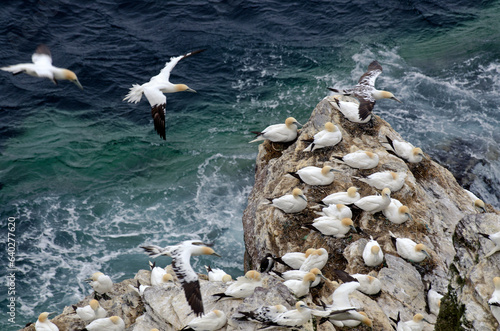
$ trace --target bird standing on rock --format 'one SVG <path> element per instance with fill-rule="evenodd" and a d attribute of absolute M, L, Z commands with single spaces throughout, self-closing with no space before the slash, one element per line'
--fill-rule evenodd
<path fill-rule="evenodd" d="M 300 212 L 307 207 L 307 199 L 300 188 L 294 188 L 291 195 L 289 194 L 271 200 L 271 205 L 281 210 L 285 213 L 295 213 Z"/>
<path fill-rule="evenodd" d="M 49 320 L 48 321 L 48 316 L 51 314 L 47 312 L 42 312 L 39 316 L 36 323 L 35 324 L 35 330 L 38 331 L 59 331 L 59 328 L 53 323 Z"/>
<path fill-rule="evenodd" d="M 256 134 L 257 138 L 249 142 L 251 143 L 258 141 L 269 140 L 272 142 L 276 142 L 280 143 L 289 142 L 295 140 L 297 136 L 297 125 L 301 125 L 296 119 L 292 117 L 288 117 L 283 124 L 276 124 L 269 126 L 260 132 L 256 131 L 252 131 L 252 133 Z"/>
<path fill-rule="evenodd" d="M 335 146 L 342 140 L 342 134 L 340 130 L 339 130 L 337 126 L 330 122 L 325 122 L 325 129 L 315 134 L 313 139 L 307 140 L 302 140 L 311 144 L 302 151 L 306 152 L 312 152 L 318 149 Z"/>
<path fill-rule="evenodd" d="M 302 168 L 295 172 L 289 172 L 289 174 L 303 182 L 309 185 L 329 185 L 333 182 L 334 178 L 334 172 L 340 172 L 340 170 L 335 169 L 330 166 L 326 165 L 321 168 L 314 166 L 307 166 Z"/>

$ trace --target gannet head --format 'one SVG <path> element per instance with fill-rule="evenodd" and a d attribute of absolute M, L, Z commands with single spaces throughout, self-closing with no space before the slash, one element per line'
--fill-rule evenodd
<path fill-rule="evenodd" d="M 353 224 L 353 222 L 351 218 L 343 218 L 341 221 L 341 223 L 344 227 L 348 227 L 354 231 L 357 232 Z"/>
<path fill-rule="evenodd" d="M 46 322 L 50 313 L 47 312 L 43 312 L 39 315 L 38 320 L 39 321 L 43 323 Z"/>
<path fill-rule="evenodd" d="M 93 273 L 91 278 L 93 281 L 97 281 L 99 277 L 105 275 L 101 272 L 95 272 L 94 275 Z"/>
<path fill-rule="evenodd" d="M 495 288 L 496 289 L 500 290 L 500 277 L 494 277 L 493 280 Z"/>
<path fill-rule="evenodd" d="M 421 156 L 423 159 L 424 155 L 422 149 L 418 147 L 416 147 L 412 149 L 412 152 L 413 156 Z"/>
<path fill-rule="evenodd" d="M 320 256 L 324 254 L 328 255 L 328 252 L 325 250 L 327 249 L 321 248 L 319 249 L 317 249 L 314 253 L 319 256 Z"/>
<path fill-rule="evenodd" d="M 213 312 L 216 316 L 220 318 L 221 316 L 222 318 L 223 313 L 222 311 L 215 309 L 214 308 Z"/>
<path fill-rule="evenodd" d="M 403 215 L 407 215 L 407 216 L 411 221 L 412 219 L 412 217 L 410 213 L 409 212 L 409 208 L 406 206 L 401 206 L 400 208 L 399 206 L 398 212 Z"/>
<path fill-rule="evenodd" d="M 366 151 L 365 154 L 371 159 L 373 159 L 374 158 L 376 154 L 372 152 L 368 151 Z"/>
<path fill-rule="evenodd" d="M 218 257 L 222 257 L 214 251 L 211 247 L 210 247 L 205 246 L 201 248 L 201 255 L 214 255 Z"/>
<path fill-rule="evenodd" d="M 388 189 L 387 187 L 383 189 L 382 192 L 382 196 L 390 197 L 391 192 L 389 188 Z"/>
<path fill-rule="evenodd" d="M 385 91 L 380 91 L 379 99 L 387 98 L 385 99 L 391 99 L 396 101 L 402 103 L 401 101 L 394 96 L 391 92 Z M 375 98 L 377 98 L 376 96 Z"/>
<path fill-rule="evenodd" d="M 298 188 L 294 188 L 292 192 L 292 194 L 295 198 L 299 197 L 306 201 L 307 201 L 307 199 L 303 193 L 303 191 L 302 190 Z"/>
<path fill-rule="evenodd" d="M 347 191 L 347 195 L 352 198 L 355 197 L 358 190 L 358 188 L 354 187 L 349 187 Z"/>
<path fill-rule="evenodd" d="M 473 202 L 474 207 L 480 211 L 481 212 L 486 212 L 485 205 L 485 203 L 480 199 L 478 199 Z"/>
<path fill-rule="evenodd" d="M 175 91 L 178 92 L 182 92 L 184 91 L 196 93 L 196 91 L 195 90 L 188 87 L 187 85 L 183 84 L 175 84 L 174 87 Z"/>
<path fill-rule="evenodd" d="M 418 313 L 414 315 L 413 320 L 416 323 L 420 323 L 422 321 L 426 321 L 423 315 L 419 313 Z"/>
<path fill-rule="evenodd" d="M 377 245 L 375 245 L 371 247 L 371 252 L 373 255 L 377 255 L 380 251 L 380 247 Z"/>
<path fill-rule="evenodd" d="M 303 282 L 307 283 L 308 282 L 314 282 L 316 279 L 316 275 L 314 273 L 310 272 L 306 274 L 303 279 Z"/>
<path fill-rule="evenodd" d="M 285 125 L 289 128 L 292 126 L 290 125 L 298 125 L 302 126 L 303 125 L 299 123 L 296 119 L 292 117 L 288 117 L 285 121 Z"/>
<path fill-rule="evenodd" d="M 322 175 L 326 176 L 328 173 L 336 171 L 336 172 L 340 172 L 342 171 L 332 168 L 331 166 L 325 165 L 322 169 L 321 171 Z"/>
<path fill-rule="evenodd" d="M 76 85 L 81 89 L 83 89 L 83 88 L 79 81 L 75 73 L 70 70 L 66 69 L 62 69 L 62 75 L 57 75 L 59 74 L 55 73 L 55 78 L 60 79 L 68 80 L 72 82 Z"/>
<path fill-rule="evenodd" d="M 173 281 L 173 276 L 170 274 L 167 273 L 163 275 L 162 278 L 163 283 L 167 283 Z"/>
<path fill-rule="evenodd" d="M 310 248 L 306 250 L 305 255 L 306 258 L 310 255 L 314 253 L 316 250 L 317 249 L 311 248 Z"/>
<path fill-rule="evenodd" d="M 91 307 L 93 311 L 94 309 L 94 311 L 99 308 L 99 302 L 97 300 L 93 299 L 89 302 L 90 307 Z"/>
<path fill-rule="evenodd" d="M 325 130 L 327 130 L 329 132 L 333 132 L 337 131 L 337 129 L 334 124 L 330 122 L 326 122 L 325 125 Z"/>
<path fill-rule="evenodd" d="M 317 275 L 321 274 L 321 272 L 319 268 L 314 268 L 310 270 L 310 273 L 314 273 L 312 274 Z"/>
<path fill-rule="evenodd" d="M 280 304 L 274 306 L 276 310 L 277 313 L 281 313 L 287 311 L 287 308 L 284 306 Z"/>
<path fill-rule="evenodd" d="M 371 328 L 373 328 L 373 324 L 372 320 L 368 318 L 367 314 L 364 312 L 359 312 L 360 314 L 364 316 L 364 317 L 361 321 L 361 323 Z"/>
<path fill-rule="evenodd" d="M 245 275 L 246 278 L 249 279 L 258 280 L 256 281 L 260 280 L 261 276 L 260 273 L 254 270 L 249 270 Z"/>
<path fill-rule="evenodd" d="M 430 256 L 427 251 L 427 247 L 423 244 L 417 244 L 415 247 L 415 251 L 418 252 L 420 252 L 424 254 L 428 257 L 430 258 Z"/>
<path fill-rule="evenodd" d="M 300 311 L 304 309 L 311 309 L 302 301 L 298 301 L 295 306 L 296 306 L 296 309 Z"/>
<path fill-rule="evenodd" d="M 112 316 L 109 318 L 112 323 L 116 325 L 117 324 L 119 323 L 121 318 L 118 316 Z"/>
<path fill-rule="evenodd" d="M 226 283 L 232 281 L 232 279 L 231 275 L 227 274 L 225 274 L 222 278 L 222 282 Z"/>

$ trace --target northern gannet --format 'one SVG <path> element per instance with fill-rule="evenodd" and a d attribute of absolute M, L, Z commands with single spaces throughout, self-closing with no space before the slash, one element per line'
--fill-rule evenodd
<path fill-rule="evenodd" d="M 330 122 L 325 122 L 325 129 L 319 132 L 314 135 L 313 139 L 305 140 L 301 140 L 310 144 L 302 151 L 306 152 L 311 152 L 315 150 L 327 147 L 331 147 L 337 145 L 342 139 L 342 134 L 340 130 L 339 130 L 337 126 Z"/>
<path fill-rule="evenodd" d="M 269 140 L 272 142 L 289 142 L 295 140 L 297 136 L 297 125 L 301 125 L 296 119 L 292 117 L 288 117 L 283 124 L 276 124 L 269 126 L 260 132 L 256 131 L 252 131 L 252 133 L 256 134 L 257 138 L 249 142 L 252 143 L 258 141 Z"/>
<path fill-rule="evenodd" d="M 180 330 L 184 331 L 212 331 L 217 330 L 223 327 L 227 322 L 227 318 L 224 312 L 220 310 L 215 309 L 205 315 L 195 318 L 188 323 L 185 327 Z"/>
<path fill-rule="evenodd" d="M 49 320 L 48 321 L 48 316 L 51 314 L 47 312 L 42 312 L 39 316 L 36 323 L 35 324 L 35 330 L 38 331 L 59 331 L 59 328 L 53 323 Z"/>
<path fill-rule="evenodd" d="M 292 194 L 288 194 L 281 197 L 277 198 L 271 200 L 271 205 L 281 210 L 285 213 L 295 213 L 300 212 L 307 207 L 307 199 L 303 193 L 302 190 L 298 188 L 294 188 L 292 191 Z"/>

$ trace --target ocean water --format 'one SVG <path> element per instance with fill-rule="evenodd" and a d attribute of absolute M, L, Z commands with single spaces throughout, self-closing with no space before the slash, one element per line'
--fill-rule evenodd
<path fill-rule="evenodd" d="M 235 277 L 243 274 L 243 236 L 241 218 L 252 186 L 257 148 L 251 133 L 292 116 L 305 123 L 316 104 L 328 94 L 327 87 L 348 87 L 354 85 L 369 63 L 376 58 L 385 69 L 375 86 L 393 92 L 403 103 L 386 100 L 377 103 L 375 110 L 408 140 L 453 172 L 461 184 L 500 209 L 500 132 L 500 5 L 498 1 L 344 1 L 101 1 L 87 2 L 61 1 L 9 1 L 0 7 L 0 66 L 29 61 L 37 45 L 44 42 L 51 48 L 54 65 L 74 70 L 85 90 L 63 81 L 56 86 L 47 80 L 0 72 L 0 228 L 2 259 L 0 298 L 0 330 L 15 330 L 36 319 L 42 311 L 62 312 L 63 307 L 77 302 L 92 291 L 83 280 L 98 270 L 110 275 L 115 282 L 133 277 L 137 271 L 148 267 L 148 258 L 138 247 L 143 244 L 171 245 L 188 238 L 211 241 L 223 258 L 192 258 L 195 269 L 202 273 L 205 263 L 225 269 Z M 167 141 L 163 141 L 154 131 L 148 103 L 130 104 L 122 101 L 132 83 L 144 83 L 159 72 L 169 58 L 204 47 L 208 50 L 179 62 L 171 74 L 171 82 L 187 84 L 199 92 L 167 95 Z M 14 270 L 9 269 L 8 235 L 16 244 Z M 15 273 L 15 295 L 9 294 L 8 274 Z M 15 298 L 15 319 L 8 321 L 8 305 Z M 170 263 L 169 258 L 159 258 L 158 264 Z"/>

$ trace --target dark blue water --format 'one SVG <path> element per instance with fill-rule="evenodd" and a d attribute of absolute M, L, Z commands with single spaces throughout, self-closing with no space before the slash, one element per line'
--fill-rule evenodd
<path fill-rule="evenodd" d="M 54 65 L 74 70 L 85 90 L 65 81 L 56 86 L 49 81 L 0 71 L 0 209 L 2 245 L 2 279 L 14 271 L 16 295 L 9 295 L 7 286 L 0 287 L 0 330 L 14 330 L 35 319 L 42 311 L 62 312 L 63 307 L 76 302 L 92 291 L 83 280 L 99 269 L 117 282 L 134 276 L 138 269 L 147 268 L 148 258 L 137 248 L 144 243 L 167 245 L 194 237 L 214 242 L 223 259 L 202 258 L 192 260 L 200 273 L 208 262 L 237 276 L 242 274 L 244 246 L 241 219 L 253 181 L 256 145 L 247 143 L 253 137 L 250 132 L 282 121 L 290 115 L 305 123 L 315 105 L 327 94 L 327 86 L 348 87 L 354 84 L 372 60 L 377 59 L 384 68 L 376 87 L 392 91 L 404 104 L 380 100 L 375 110 L 407 139 L 454 172 L 462 184 L 496 207 L 500 207 L 499 113 L 500 89 L 500 6 L 498 2 L 440 1 L 188 1 L 181 2 L 165 1 L 8 1 L 0 7 L 0 66 L 29 61 L 37 45 L 44 42 L 51 48 Z M 167 141 L 162 141 L 154 131 L 148 103 L 129 104 L 122 101 L 132 83 L 142 83 L 158 73 L 170 57 L 205 47 L 207 51 L 181 61 L 172 72 L 171 82 L 187 84 L 198 92 L 167 95 Z M 8 233 L 15 234 L 15 271 L 8 270 Z M 7 303 L 15 297 L 15 323 L 8 322 Z M 8 217 L 15 217 L 16 230 L 8 231 Z"/>

